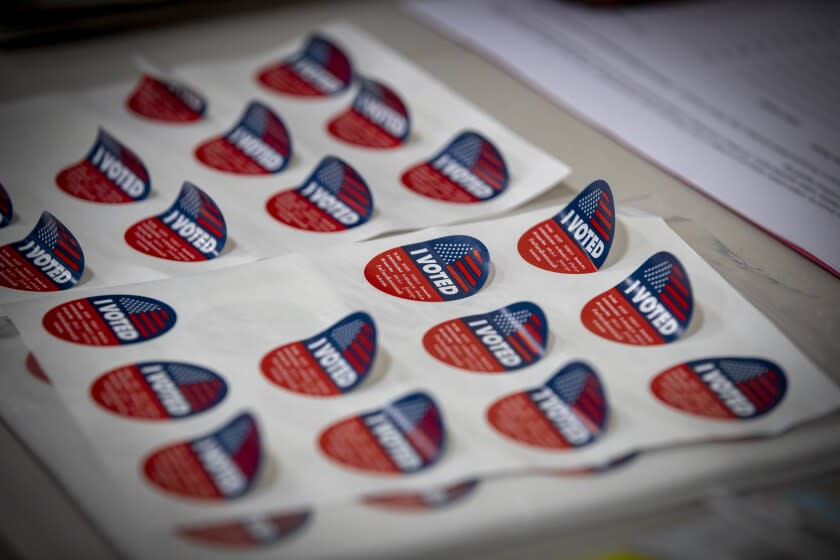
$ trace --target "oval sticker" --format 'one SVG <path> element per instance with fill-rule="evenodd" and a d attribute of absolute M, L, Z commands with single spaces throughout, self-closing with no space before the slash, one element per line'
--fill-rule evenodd
<path fill-rule="evenodd" d="M 20 241 L 0 246 L 0 286 L 24 291 L 43 292 L 66 290 L 75 286 L 81 280 L 85 264 L 84 254 L 78 241 L 68 228 L 48 212 L 43 212 L 38 222 L 32 231 Z"/>
<path fill-rule="evenodd" d="M 25 364 L 27 370 L 33 377 L 46 384 L 51 384 L 51 381 L 44 371 L 32 352 L 29 352 L 26 357 Z"/>
<path fill-rule="evenodd" d="M 95 380 L 90 388 L 91 398 L 105 409 L 118 415 L 131 418 L 158 420 L 186 418 L 210 409 L 223 400 L 227 392 L 227 384 L 219 375 L 203 367 L 181 362 L 140 362 L 119 367 L 105 373 Z"/>
<path fill-rule="evenodd" d="M 173 204 L 167 211 L 140 221 L 131 226 L 124 234 L 125 242 L 139 252 L 158 258 L 181 262 L 195 262 L 213 259 L 220 255 L 227 239 L 226 223 L 221 211 L 213 200 L 199 188 L 189 182 L 184 182 L 181 191 Z"/>
<path fill-rule="evenodd" d="M 225 135 L 212 138 L 196 147 L 194 154 L 199 161 L 209 167 L 223 172 L 246 175 L 264 175 L 277 173 L 285 169 L 292 157 L 292 141 L 287 129 L 281 118 L 260 102 L 252 101 L 248 106 L 240 119 Z"/>
<path fill-rule="evenodd" d="M 488 422 L 500 433 L 516 441 L 530 446 L 554 450 L 562 450 L 586 446 L 597 440 L 605 429 L 608 415 L 608 405 L 600 379 L 593 368 L 582 362 L 572 362 L 561 369 L 542 386 L 507 396 L 495 402 L 487 411 Z"/>
<path fill-rule="evenodd" d="M 655 396 L 664 403 L 676 409 L 695 415 L 724 420 L 748 420 L 767 414 L 778 405 L 786 393 L 787 381 L 783 370 L 773 362 L 757 358 L 733 357 L 720 357 L 696 360 L 676 365 L 658 374 L 652 381 L 650 387 Z"/>
<path fill-rule="evenodd" d="M 210 522 L 199 525 L 180 527 L 176 532 L 182 537 L 203 544 L 240 548 L 253 548 L 275 544 L 297 533 L 305 525 L 311 516 L 311 511 L 306 510 L 296 512 L 273 514 L 263 514 L 226 522 Z"/>
<path fill-rule="evenodd" d="M 348 57 L 341 48 L 327 38 L 317 34 L 310 36 L 304 49 L 287 60 L 262 69 L 258 72 L 257 79 L 264 87 L 276 92 L 299 97 L 325 97 L 339 94 L 347 88 L 353 79 L 352 65 Z"/>
<path fill-rule="evenodd" d="M 258 476 L 262 460 L 260 436 L 256 421 L 250 413 L 240 415 L 216 431 L 198 438 L 168 445 L 153 452 L 144 459 L 142 469 L 149 482 L 166 492 L 189 498 L 218 501 L 230 500 L 243 496 L 251 490 Z"/>
<path fill-rule="evenodd" d="M 651 257 L 621 283 L 590 300 L 581 311 L 581 321 L 590 331 L 604 338 L 626 344 L 645 346 L 670 343 L 680 338 L 688 326 L 693 312 L 693 296 L 687 273 L 677 258 L 668 252 L 659 252 Z"/>
<path fill-rule="evenodd" d="M 379 409 L 363 413 L 340 421 L 326 428 L 319 437 L 319 447 L 330 459 L 348 467 L 378 474 L 394 475 L 415 473 L 427 469 L 436 463 L 445 452 L 445 427 L 438 407 L 428 394 L 417 392 L 403 397 Z"/>
<path fill-rule="evenodd" d="M 373 320 L 367 313 L 358 312 L 349 315 L 327 329 L 309 338 L 280 346 L 266 354 L 261 360 L 260 368 L 264 376 L 272 383 L 290 391 L 311 396 L 336 396 L 355 390 L 369 373 L 375 360 L 377 345 L 377 332 Z"/>
<path fill-rule="evenodd" d="M 508 186 L 509 178 L 507 167 L 499 150 L 487 139 L 474 131 L 464 131 L 457 136 L 435 156 L 406 170 L 401 177 L 402 184 L 413 192 L 429 198 L 455 203 L 477 203 L 490 200 L 503 193 Z"/>
<path fill-rule="evenodd" d="M 426 332 L 423 338 L 423 347 L 434 357 L 451 366 L 479 373 L 502 373 L 527 367 L 542 358 L 545 353 L 548 333 L 547 320 L 542 310 L 534 303 L 523 301 L 487 313 L 453 319 L 437 325 Z"/>
<path fill-rule="evenodd" d="M 104 130 L 100 128 L 93 146 L 83 160 L 60 171 L 55 180 L 58 187 L 67 194 L 80 199 L 92 202 L 117 204 L 134 202 L 146 199 L 151 189 L 150 177 L 141 159 L 133 152 Z"/>
<path fill-rule="evenodd" d="M 362 503 L 369 506 L 386 510 L 404 512 L 426 512 L 441 509 L 454 504 L 462 500 L 474 492 L 479 483 L 479 479 L 470 479 L 460 483 L 424 492 L 395 492 L 363 496 Z"/>
<path fill-rule="evenodd" d="M 612 194 L 609 186 L 605 181 L 599 180 L 592 183 L 580 193 L 562 210 L 550 219 L 541 222 L 532 227 L 521 236 L 518 243 L 518 250 L 523 259 L 534 266 L 551 272 L 573 274 L 595 272 L 602 267 L 609 253 L 615 232 L 615 210 Z"/>
<path fill-rule="evenodd" d="M 327 156 L 321 161 L 313 172 L 298 188 L 282 191 L 271 197 L 266 203 L 266 211 L 275 219 L 284 224 L 301 230 L 319 232 L 330 232 L 341 231 L 362 225 L 369 220 L 373 212 L 373 200 L 372 195 L 365 181 L 349 164 L 334 156 Z"/>
<path fill-rule="evenodd" d="M 136 115 L 156 121 L 171 123 L 189 123 L 197 121 L 204 115 L 206 108 L 206 101 L 200 94 L 183 84 L 165 81 L 148 75 L 142 75 L 136 87 L 127 100 L 126 105 Z"/>
<path fill-rule="evenodd" d="M 165 333 L 176 324 L 176 312 L 165 303 L 148 297 L 131 295 L 104 295 L 70 301 L 53 308 L 45 314 L 42 324 L 46 331 L 63 340 L 79 344 L 95 346 L 114 346 L 138 343 L 158 337 Z"/>
<path fill-rule="evenodd" d="M 0 184 L 0 228 L 6 227 L 11 223 L 13 216 L 13 205 L 10 197 L 1 182 Z"/>
<path fill-rule="evenodd" d="M 452 235 L 390 249 L 372 258 L 367 264 L 364 270 L 365 277 L 370 284 L 379 290 L 393 296 L 416 301 L 431 302 L 451 301 L 471 296 L 481 289 L 490 274 L 490 255 L 486 246 L 476 238 L 463 235 Z"/>
<path fill-rule="evenodd" d="M 396 92 L 387 86 L 371 79 L 361 78 L 359 91 L 350 108 L 336 116 L 328 123 L 327 128 L 332 136 L 350 144 L 367 148 L 387 149 L 401 146 L 409 136 L 411 126 L 408 108 Z"/>

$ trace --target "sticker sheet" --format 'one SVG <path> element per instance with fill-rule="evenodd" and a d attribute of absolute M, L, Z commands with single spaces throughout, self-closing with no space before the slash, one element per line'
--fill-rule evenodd
<path fill-rule="evenodd" d="M 5 132 L 0 144 L 0 303 L 30 298 L 41 293 L 109 286 L 195 274 L 296 251 L 325 248 L 394 231 L 476 219 L 513 208 L 548 190 L 569 173 L 568 167 L 520 138 L 377 41 L 351 26 L 335 23 L 292 40 L 271 53 L 234 61 L 187 66 L 164 72 L 139 62 L 137 80 L 60 95 L 49 95 L 6 104 L 0 108 Z"/>
<path fill-rule="evenodd" d="M 566 206 L 485 222 L 429 230 L 306 255 L 288 255 L 203 275 L 111 289 L 82 289 L 8 307 L 13 320 L 47 371 L 62 371 L 53 380 L 59 395 L 131 502 L 163 528 L 213 519 L 214 510 L 239 517 L 257 511 L 298 511 L 327 501 L 457 484 L 469 480 L 532 468 L 576 469 L 613 460 L 632 452 L 693 441 L 775 434 L 837 408 L 839 389 L 657 218 L 614 212 L 608 190 L 596 182 Z M 601 238 L 584 232 L 598 218 L 595 208 L 616 218 L 599 226 L 612 240 L 607 259 L 598 265 Z M 573 262 L 599 269 L 589 273 L 567 273 Z M 536 259 L 566 264 L 553 271 L 532 263 Z M 534 227 L 554 233 L 534 241 Z"/>

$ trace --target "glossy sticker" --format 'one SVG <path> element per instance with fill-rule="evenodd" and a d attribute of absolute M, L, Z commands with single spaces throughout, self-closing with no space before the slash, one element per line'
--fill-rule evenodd
<path fill-rule="evenodd" d="M 608 415 L 608 405 L 600 379 L 593 368 L 582 362 L 572 362 L 564 367 L 541 386 L 507 396 L 495 402 L 487 411 L 488 422 L 500 433 L 516 441 L 530 446 L 553 450 L 563 450 L 583 447 L 596 441 L 604 431 Z"/>
<path fill-rule="evenodd" d="M 353 78 L 352 66 L 349 58 L 340 47 L 325 37 L 318 35 L 311 35 L 304 49 L 285 61 L 263 68 L 258 72 L 257 79 L 261 84 L 272 91 L 293 96 L 314 98 L 332 96 L 343 92 L 350 84 Z"/>
<path fill-rule="evenodd" d="M 651 257 L 640 267 L 620 284 L 590 300 L 581 311 L 581 320 L 589 330 L 600 336 L 620 343 L 643 346 L 667 344 L 680 338 L 688 326 L 693 312 L 693 296 L 687 273 L 677 258 L 668 252 L 659 252 Z"/>
<path fill-rule="evenodd" d="M 503 193 L 508 186 L 509 178 L 507 167 L 499 150 L 487 139 L 474 131 L 466 131 L 461 133 L 436 155 L 429 160 L 418 164 L 405 171 L 401 177 L 402 184 L 412 191 L 425 197 L 453 203 L 477 203 L 490 200 Z"/>
<path fill-rule="evenodd" d="M 115 346 L 138 343 L 163 335 L 176 324 L 176 312 L 165 303 L 148 297 L 132 295 L 103 295 L 70 301 L 53 308 L 45 314 L 42 324 L 46 331 L 63 340 L 74 343 L 93 346 Z"/>
<path fill-rule="evenodd" d="M 262 460 L 260 436 L 256 421 L 250 413 L 240 415 L 216 431 L 198 438 L 168 445 L 153 452 L 143 460 L 142 470 L 150 483 L 166 492 L 183 497 L 205 500 L 218 501 L 230 500 L 243 496 L 251 490 L 258 476 Z"/>
<path fill-rule="evenodd" d="M 470 479 L 460 483 L 424 492 L 395 492 L 371 495 L 365 496 L 361 501 L 366 505 L 385 510 L 403 512 L 427 512 L 441 509 L 459 502 L 474 492 L 479 483 L 478 479 Z"/>
<path fill-rule="evenodd" d="M 327 128 L 332 136 L 350 144 L 367 148 L 384 149 L 399 147 L 405 142 L 410 133 L 411 124 L 408 108 L 396 92 L 387 86 L 371 79 L 361 78 L 359 91 L 350 108 L 336 116 L 328 123 Z"/>
<path fill-rule="evenodd" d="M 365 277 L 370 284 L 379 290 L 396 297 L 423 302 L 436 302 L 458 300 L 475 294 L 481 289 L 490 274 L 490 255 L 486 246 L 476 238 L 463 235 L 452 235 L 390 249 L 372 258 L 367 264 L 364 271 Z"/>
<path fill-rule="evenodd" d="M 373 320 L 367 313 L 358 312 L 349 315 L 327 329 L 309 338 L 283 345 L 271 351 L 262 358 L 260 368 L 264 376 L 272 383 L 290 391 L 311 396 L 336 396 L 352 391 L 366 378 L 374 363 L 377 346 L 377 332 Z"/>
<path fill-rule="evenodd" d="M 275 219 L 284 224 L 301 230 L 319 232 L 332 232 L 341 231 L 362 225 L 369 220 L 373 212 L 373 197 L 364 180 L 349 164 L 334 156 L 327 156 L 321 161 L 313 172 L 298 188 L 282 191 L 271 197 L 266 203 L 266 211 Z"/>
<path fill-rule="evenodd" d="M 200 94 L 183 84 L 166 81 L 147 75 L 143 75 L 136 87 L 127 100 L 126 104 L 130 111 L 139 116 L 156 121 L 171 123 L 190 123 L 201 119 L 206 109 L 206 101 Z"/>
<path fill-rule="evenodd" d="M 160 420 L 186 418 L 212 408 L 224 398 L 227 392 L 227 385 L 221 377 L 208 369 L 188 363 L 176 362 L 142 362 L 118 367 L 103 374 L 92 383 L 90 390 L 91 398 L 98 404 L 109 411 L 124 417 L 151 420 Z"/>
<path fill-rule="evenodd" d="M 84 254 L 79 243 L 70 230 L 48 212 L 43 212 L 38 222 L 32 231 L 20 241 L 0 246 L 0 286 L 29 292 L 43 292 L 67 290 L 75 286 L 81 279 L 85 264 Z"/>
<path fill-rule="evenodd" d="M 532 227 L 521 236 L 518 243 L 518 250 L 523 259 L 536 267 L 552 272 L 574 274 L 595 272 L 602 267 L 609 253 L 615 233 L 615 210 L 612 194 L 609 186 L 605 181 L 599 180 L 592 183 L 580 193 L 562 210 L 550 219 L 541 222 Z"/>
<path fill-rule="evenodd" d="M 307 523 L 311 516 L 311 511 L 307 510 L 294 512 L 258 515 L 226 522 L 206 523 L 199 525 L 180 527 L 177 532 L 182 537 L 202 544 L 238 548 L 255 548 L 275 544 L 299 532 Z"/>
<path fill-rule="evenodd" d="M 282 119 L 261 103 L 252 101 L 247 107 L 241 118 L 225 135 L 213 138 L 199 145 L 195 150 L 195 157 L 202 163 L 214 169 L 229 173 L 245 175 L 265 175 L 277 173 L 285 169 L 292 157 L 292 140 Z"/>
<path fill-rule="evenodd" d="M 30 375 L 42 382 L 47 384 L 51 384 L 51 381 L 42 368 L 33 353 L 29 352 L 26 356 L 25 363 L 26 368 Z"/>
<path fill-rule="evenodd" d="M 330 426 L 322 432 L 319 438 L 320 448 L 330 459 L 348 467 L 378 474 L 394 475 L 415 473 L 427 469 L 436 463 L 445 451 L 445 427 L 438 407 L 429 395 L 416 391 L 379 409 L 363 413 L 340 421 Z"/>
<path fill-rule="evenodd" d="M 486 313 L 453 319 L 434 326 L 426 332 L 423 338 L 423 347 L 434 357 L 449 365 L 471 371 L 483 373 L 502 373 L 527 367 L 542 358 L 545 353 L 548 333 L 547 320 L 542 310 L 534 303 L 523 301 Z"/>
<path fill-rule="evenodd" d="M 214 259 L 220 255 L 227 239 L 226 223 L 221 211 L 213 200 L 199 188 L 189 182 L 184 182 L 181 190 L 173 205 L 165 212 L 145 219 L 132 225 L 124 234 L 125 241 L 135 250 L 154 257 L 181 262 L 196 262 Z"/>
<path fill-rule="evenodd" d="M 13 204 L 11 199 L 7 192 L 0 182 L 0 228 L 6 227 L 11 223 L 13 216 Z"/>
<path fill-rule="evenodd" d="M 116 204 L 129 203 L 144 200 L 150 193 L 151 183 L 146 167 L 137 155 L 104 130 L 100 128 L 93 146 L 83 160 L 60 171 L 55 180 L 58 187 L 67 194 L 80 199 L 92 202 Z"/>
<path fill-rule="evenodd" d="M 709 418 L 725 420 L 747 420 L 766 415 L 778 405 L 786 393 L 787 381 L 783 370 L 773 362 L 757 358 L 733 357 L 721 357 L 696 360 L 676 365 L 658 374 L 651 383 L 650 389 L 659 400 L 676 409 L 692 414 Z"/>

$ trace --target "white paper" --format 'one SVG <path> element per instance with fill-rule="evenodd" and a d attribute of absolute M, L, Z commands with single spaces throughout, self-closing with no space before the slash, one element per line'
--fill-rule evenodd
<path fill-rule="evenodd" d="M 454 2 L 434 1 L 410 2 L 410 9 L 448 32 L 487 53 L 558 102 L 564 104 L 751 221 L 797 247 L 837 275 L 840 268 L 840 157 L 836 149 L 840 142 L 832 82 L 840 51 L 837 33 L 824 32 L 825 22 L 837 19 L 837 6 L 815 1 L 797 3 L 754 0 L 733 6 L 723 1 L 600 9 L 547 0 L 516 2 L 473 0 Z"/>
<path fill-rule="evenodd" d="M 320 30 L 346 47 L 361 73 L 382 79 L 400 92 L 412 112 L 413 130 L 406 146 L 389 150 L 371 150 L 344 145 L 327 134 L 323 127 L 329 118 L 351 104 L 357 85 L 335 99 L 316 101 L 286 98 L 258 87 L 253 76 L 264 63 L 279 61 L 302 47 L 304 36 L 269 54 L 237 61 L 180 68 L 172 75 L 208 96 L 208 113 L 204 119 L 191 125 L 157 124 L 128 113 L 124 103 L 136 83 L 122 83 L 70 94 L 46 96 L 0 106 L 5 133 L 0 140 L 0 179 L 14 203 L 16 219 L 0 231 L 0 244 L 18 241 L 30 232 L 44 209 L 54 214 L 78 239 L 86 256 L 86 271 L 76 288 L 108 286 L 194 274 L 299 250 L 325 248 L 374 236 L 386 232 L 479 218 L 515 207 L 549 189 L 568 174 L 568 167 L 526 142 L 369 36 L 347 25 L 331 25 Z M 300 187 L 325 155 L 339 155 L 359 172 L 374 195 L 374 213 L 369 222 L 344 231 L 331 233 L 308 232 L 281 224 L 265 211 L 266 200 L 279 191 Z M 412 192 L 399 183 L 402 171 L 433 156 L 461 129 L 476 129 L 492 141 L 504 155 L 511 178 L 507 191 L 485 203 L 455 204 L 429 199 Z M 207 192 L 220 208 L 227 223 L 228 241 L 220 257 L 207 261 L 183 263 L 153 257 L 133 249 L 122 239 L 126 230 L 141 219 L 162 213 L 172 205 L 185 179 Z M 284 119 L 293 139 L 294 156 L 288 168 L 275 176 L 234 176 L 204 166 L 193 157 L 193 149 L 205 140 L 226 133 L 240 117 L 248 102 L 257 99 L 269 106 Z M 139 156 L 151 174 L 152 190 L 148 198 L 140 202 L 112 205 L 87 202 L 67 195 L 56 187 L 55 176 L 60 170 L 85 158 L 101 126 Z M 0 287 L 0 303 L 34 297 L 37 293 Z"/>

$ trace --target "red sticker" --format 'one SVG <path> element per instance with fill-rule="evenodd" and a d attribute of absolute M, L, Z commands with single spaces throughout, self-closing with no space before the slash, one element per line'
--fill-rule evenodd
<path fill-rule="evenodd" d="M 185 85 L 161 80 L 148 75 L 143 75 L 127 101 L 127 107 L 135 114 L 152 120 L 170 123 L 192 123 L 202 118 L 206 108 L 206 102 L 202 96 Z"/>
<path fill-rule="evenodd" d="M 142 470 L 150 483 L 167 492 L 184 497 L 215 501 L 230 500 L 243 496 L 253 488 L 258 475 L 262 460 L 260 437 L 256 422 L 250 414 L 242 414 L 215 432 L 195 439 L 169 445 L 153 452 L 143 460 Z"/>
<path fill-rule="evenodd" d="M 304 49 L 289 59 L 278 64 L 273 64 L 259 71 L 257 78 L 261 84 L 272 91 L 294 96 L 315 98 L 337 95 L 346 89 L 352 81 L 353 75 L 351 63 L 344 51 L 334 43 L 323 36 L 311 35 Z"/>
<path fill-rule="evenodd" d="M 37 224 L 29 234 L 20 241 L 0 246 L 0 286 L 29 292 L 47 292 L 71 289 L 79 282 L 84 271 L 85 261 L 81 246 L 69 229 L 48 212 L 43 212 Z"/>
<path fill-rule="evenodd" d="M 182 537 L 203 544 L 239 548 L 255 548 L 275 544 L 299 532 L 307 523 L 312 514 L 310 510 L 297 511 L 299 512 L 260 515 L 242 519 L 219 523 L 209 523 L 179 528 L 177 532 Z"/>
<path fill-rule="evenodd" d="M 25 364 L 28 372 L 35 378 L 47 384 L 51 384 L 50 380 L 43 370 L 40 364 L 35 357 L 33 353 L 29 352 L 26 357 Z"/>
<path fill-rule="evenodd" d="M 590 300 L 581 311 L 581 320 L 588 329 L 601 337 L 621 343 L 642 346 L 667 344 L 679 339 L 688 327 L 693 311 L 693 296 L 687 273 L 677 258 L 670 253 L 660 252 L 651 257 L 621 283 Z"/>
<path fill-rule="evenodd" d="M 213 259 L 220 255 L 227 239 L 226 223 L 220 209 L 210 197 L 196 186 L 185 181 L 175 203 L 164 213 L 141 220 L 130 227 L 124 234 L 125 241 L 135 250 L 154 257 L 181 262 L 197 262 Z"/>
<path fill-rule="evenodd" d="M 582 447 L 593 443 L 600 437 L 606 425 L 608 414 L 608 405 L 600 380 L 594 369 L 581 362 L 572 362 L 563 368 L 540 387 L 512 394 L 495 402 L 487 411 L 487 420 L 497 431 L 516 441 L 530 446 L 553 450 L 563 450 Z"/>
<path fill-rule="evenodd" d="M 747 420 L 767 414 L 779 404 L 786 393 L 787 381 L 783 370 L 772 362 L 757 358 L 723 357 L 702 359 L 676 365 L 658 374 L 651 383 L 651 390 L 658 399 L 674 408 L 694 415 L 723 420 Z"/>
<path fill-rule="evenodd" d="M 602 267 L 609 253 L 615 233 L 615 209 L 612 195 L 609 185 L 604 181 L 600 180 L 592 183 L 572 200 L 566 207 L 553 217 L 537 224 L 524 233 L 519 239 L 518 248 L 520 255 L 529 263 L 539 268 L 552 272 L 574 274 L 595 272 Z"/>
<path fill-rule="evenodd" d="M 471 479 L 461 483 L 424 492 L 398 492 L 378 494 L 365 496 L 362 501 L 365 505 L 386 510 L 404 512 L 426 512 L 441 509 L 454 504 L 462 500 L 474 492 L 479 483 L 479 479 Z"/>
<path fill-rule="evenodd" d="M 64 169 L 56 176 L 56 183 L 61 190 L 74 197 L 91 202 L 119 204 L 135 202 L 147 198 L 151 187 L 150 178 L 145 166 L 137 155 L 104 130 L 99 129 L 96 141 L 85 158 L 80 162 Z"/>
<path fill-rule="evenodd" d="M 333 118 L 328 124 L 327 128 L 330 134 L 339 139 L 350 144 L 367 148 L 385 149 L 398 147 L 405 142 L 410 133 L 410 119 L 407 107 L 399 96 L 388 86 L 370 79 L 360 78 L 360 89 L 350 108 Z"/>

